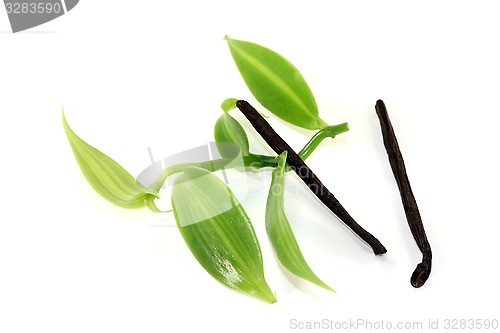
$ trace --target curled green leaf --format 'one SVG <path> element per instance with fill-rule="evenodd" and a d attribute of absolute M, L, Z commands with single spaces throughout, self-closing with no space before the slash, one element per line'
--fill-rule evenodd
<path fill-rule="evenodd" d="M 218 119 L 214 128 L 214 136 L 217 147 L 222 157 L 232 157 L 238 154 L 240 151 L 243 156 L 249 155 L 249 145 L 248 138 L 243 128 L 240 123 L 227 113 L 223 113 Z M 239 151 L 234 152 L 234 148 L 239 149 Z M 228 145 L 223 143 L 231 143 L 234 145 Z"/>
<path fill-rule="evenodd" d="M 236 103 L 238 99 L 234 98 L 228 98 L 221 103 L 221 108 L 222 108 L 224 112 L 229 112 L 232 110 L 237 108 Z M 263 113 L 259 111 L 257 111 L 262 117 L 267 118 L 269 117 Z"/>
<path fill-rule="evenodd" d="M 171 198 L 174 215 L 181 234 L 194 256 L 207 272 L 220 282 L 230 288 L 273 304 L 276 300 L 265 280 L 260 247 L 251 223 L 245 211 L 228 187 L 218 178 L 206 170 L 194 167 L 187 167 L 176 179 L 172 188 Z"/>
<path fill-rule="evenodd" d="M 318 115 L 318 108 L 313 95 L 307 83 L 297 68 L 284 57 L 272 50 L 254 43 L 233 39 L 226 37 L 231 54 L 246 84 L 254 96 L 263 106 L 280 118 L 294 125 L 311 130 L 322 128 L 328 126 Z"/>
<path fill-rule="evenodd" d="M 319 286 L 331 291 L 335 291 L 318 278 L 309 266 L 302 254 L 284 211 L 284 175 L 286 163 L 287 152 L 285 151 L 277 157 L 278 167 L 272 173 L 272 180 L 266 207 L 266 217 L 265 215 L 266 230 L 273 248 L 279 260 L 284 267 L 292 273 Z"/>
<path fill-rule="evenodd" d="M 221 107 L 222 108 L 224 112 L 228 112 L 236 108 L 236 104 L 237 100 L 236 98 L 228 98 L 222 102 Z"/>
<path fill-rule="evenodd" d="M 154 203 L 154 198 L 158 198 L 158 191 L 151 190 L 141 185 L 120 165 L 108 156 L 88 144 L 73 132 L 66 120 L 63 109 L 62 117 L 64 129 L 73 152 L 79 166 L 84 176 L 97 193 L 110 202 L 120 207 L 132 209 L 147 207 L 153 210 L 157 209 Z"/>

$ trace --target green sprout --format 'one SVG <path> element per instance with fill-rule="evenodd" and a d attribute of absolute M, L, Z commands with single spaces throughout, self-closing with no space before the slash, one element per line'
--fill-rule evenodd
<path fill-rule="evenodd" d="M 159 190 L 169 176 L 178 174 L 172 187 L 171 199 L 172 209 L 179 230 L 191 252 L 208 273 L 225 286 L 269 303 L 275 302 L 276 298 L 265 280 L 261 250 L 251 222 L 242 205 L 227 185 L 212 172 L 228 168 L 243 169 L 242 172 L 265 170 L 272 170 L 272 178 L 268 196 L 264 220 L 269 239 L 278 259 L 284 267 L 297 276 L 330 291 L 335 291 L 317 277 L 305 260 L 285 214 L 284 201 L 284 181 L 287 173 L 293 169 L 289 162 L 292 151 L 285 150 L 277 156 L 253 154 L 244 127 L 229 113 L 238 108 L 239 99 L 229 98 L 222 102 L 222 113 L 214 125 L 214 136 L 221 158 L 195 163 L 182 163 L 164 168 L 150 187 L 142 186 L 121 166 L 108 156 L 88 144 L 75 134 L 66 121 L 63 110 L 63 126 L 80 169 L 94 190 L 111 203 L 120 207 L 132 209 L 147 207 L 155 212 L 160 212 L 154 201 L 160 199 Z M 307 83 L 296 67 L 281 55 L 261 45 L 225 37 L 235 63 L 250 91 L 259 103 L 268 111 L 290 124 L 309 130 L 317 131 L 296 156 L 302 161 L 308 158 L 325 138 L 333 138 L 349 129 L 347 123 L 331 126 L 319 117 L 317 104 Z M 242 163 L 233 162 L 238 155 Z"/>

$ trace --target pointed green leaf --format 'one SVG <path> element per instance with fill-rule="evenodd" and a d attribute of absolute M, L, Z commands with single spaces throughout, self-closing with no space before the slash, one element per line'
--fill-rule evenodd
<path fill-rule="evenodd" d="M 259 244 L 248 216 L 229 188 L 218 178 L 206 170 L 194 167 L 187 167 L 176 179 L 172 188 L 171 198 L 174 215 L 180 232 L 191 251 L 198 261 L 210 275 L 223 284 L 235 290 L 271 303 L 276 301 L 264 278 L 262 257 Z"/>
<path fill-rule="evenodd" d="M 232 117 L 227 113 L 223 113 L 218 119 L 214 128 L 214 136 L 217 147 L 222 157 L 235 157 L 240 151 L 243 156 L 249 155 L 249 145 L 248 138 L 242 126 Z M 231 143 L 234 145 L 223 144 L 225 143 Z"/>
<path fill-rule="evenodd" d="M 134 209 L 149 206 L 153 211 L 156 207 L 153 200 L 158 197 L 158 192 L 148 189 L 137 183 L 135 179 L 122 167 L 112 159 L 95 148 L 89 145 L 73 132 L 66 120 L 63 109 L 62 119 L 65 132 L 75 157 L 82 172 L 89 183 L 97 193 L 110 202 L 120 207 Z"/>
<path fill-rule="evenodd" d="M 266 108 L 280 118 L 294 125 L 307 129 L 319 129 L 328 125 L 318 117 L 318 108 L 313 95 L 306 81 L 296 67 L 285 58 L 274 51 L 260 45 L 226 37 L 231 54 L 246 84 L 256 99 Z"/>
<path fill-rule="evenodd" d="M 298 276 L 330 291 L 335 291 L 318 278 L 308 265 L 301 252 L 292 230 L 290 226 L 284 211 L 284 175 L 286 164 L 287 152 L 285 151 L 277 158 L 278 166 L 272 173 L 272 180 L 266 207 L 266 215 L 265 219 L 266 225 L 266 230 L 271 243 L 278 258 L 282 265 L 292 273 Z"/>

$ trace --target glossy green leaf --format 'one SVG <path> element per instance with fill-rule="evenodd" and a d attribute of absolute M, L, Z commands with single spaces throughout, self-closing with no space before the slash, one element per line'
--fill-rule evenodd
<path fill-rule="evenodd" d="M 285 58 L 274 51 L 260 45 L 226 37 L 231 54 L 246 84 L 256 99 L 266 108 L 280 118 L 294 125 L 307 129 L 319 129 L 328 125 L 318 116 L 318 108 L 313 95 L 306 81 L 296 67 Z"/>
<path fill-rule="evenodd" d="M 248 138 L 242 126 L 231 116 L 227 113 L 223 113 L 218 119 L 214 128 L 214 136 L 217 147 L 222 157 L 235 157 L 240 151 L 243 156 L 249 155 L 249 145 Z M 228 145 L 223 143 L 231 143 L 234 145 Z M 238 151 L 235 151 L 235 147 Z"/>
<path fill-rule="evenodd" d="M 279 167 L 272 171 L 272 180 L 266 207 L 266 217 L 265 215 L 266 230 L 273 248 L 281 264 L 292 273 L 319 286 L 331 291 L 335 291 L 318 278 L 308 265 L 302 254 L 284 211 L 284 177 L 287 153 L 285 150 L 277 159 Z"/>
<path fill-rule="evenodd" d="M 210 275 L 223 284 L 235 290 L 271 303 L 276 301 L 264 278 L 262 257 L 259 244 L 248 216 L 229 188 L 217 177 L 204 169 L 193 167 L 187 167 L 176 179 L 172 188 L 171 198 L 174 215 L 180 232 L 191 251 L 198 261 Z"/>
<path fill-rule="evenodd" d="M 89 183 L 97 193 L 110 202 L 120 207 L 133 209 L 147 207 L 155 211 L 154 198 L 158 198 L 158 192 L 148 189 L 137 183 L 135 179 L 122 167 L 112 159 L 95 148 L 89 145 L 73 132 L 67 122 L 63 112 L 62 118 L 64 129 L 73 152 L 79 166 L 82 172 Z"/>

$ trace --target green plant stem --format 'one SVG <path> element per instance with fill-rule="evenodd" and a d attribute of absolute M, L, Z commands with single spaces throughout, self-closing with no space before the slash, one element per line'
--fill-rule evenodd
<path fill-rule="evenodd" d="M 188 163 L 183 163 L 174 165 L 167 167 L 163 170 L 162 177 L 164 180 L 175 173 L 182 172 L 184 168 L 189 167 L 198 167 L 212 172 L 221 170 L 227 167 L 229 168 L 248 167 L 246 168 L 259 169 L 269 167 L 277 167 L 278 165 L 275 159 L 275 157 L 262 155 L 251 154 L 247 156 L 243 156 L 243 165 L 230 165 L 236 159 L 232 158 L 224 158 L 215 160 L 211 160 L 202 162 Z"/>
<path fill-rule="evenodd" d="M 150 188 L 160 189 L 168 177 L 174 174 L 181 172 L 187 167 L 198 167 L 212 172 L 224 169 L 242 167 L 249 171 L 255 172 L 263 168 L 277 168 L 278 164 L 275 157 L 271 156 L 250 153 L 249 155 L 243 157 L 243 165 L 230 164 L 236 159 L 232 158 L 225 158 L 201 162 L 189 163 L 182 163 L 166 167 L 153 183 Z M 347 123 L 336 125 L 326 127 L 316 133 L 303 148 L 298 155 L 304 160 L 309 157 L 324 139 L 329 137 L 333 138 L 339 134 L 348 131 L 349 128 Z M 146 202 L 149 208 L 154 212 L 160 213 L 161 211 L 156 207 L 155 198 L 150 197 Z M 288 165 L 284 171 L 288 172 L 292 170 Z"/>
<path fill-rule="evenodd" d="M 349 130 L 349 127 L 347 123 L 343 123 L 341 124 L 335 125 L 324 128 L 316 133 L 298 154 L 302 160 L 306 160 L 311 154 L 325 138 L 329 137 L 333 138 L 337 135 L 345 132 Z"/>
<path fill-rule="evenodd" d="M 155 183 L 160 187 L 167 178 L 172 175 L 180 172 L 187 167 L 198 167 L 212 172 L 221 170 L 225 168 L 234 168 L 241 167 L 250 168 L 251 171 L 256 171 L 263 168 L 274 168 L 279 167 L 275 157 L 266 155 L 254 154 L 250 154 L 246 156 L 243 156 L 243 165 L 230 165 L 234 158 L 224 158 L 215 160 L 211 160 L 203 162 L 187 163 L 176 164 L 165 168 Z M 325 138 L 329 137 L 333 138 L 337 135 L 347 131 L 349 128 L 347 123 L 343 123 L 337 125 L 329 126 L 317 132 L 309 141 L 298 154 L 303 160 L 307 159 Z M 292 169 L 287 168 L 287 172 Z"/>
<path fill-rule="evenodd" d="M 239 165 L 231 164 L 236 158 L 225 158 L 201 162 L 183 163 L 177 164 L 164 168 L 155 181 L 148 187 L 155 188 L 160 188 L 169 176 L 183 171 L 187 167 L 198 167 L 213 172 L 228 168 L 236 168 L 240 167 L 249 168 L 254 171 L 263 168 L 269 167 L 274 168 L 278 166 L 275 157 L 253 154 L 247 156 L 243 156 L 243 164 Z"/>

